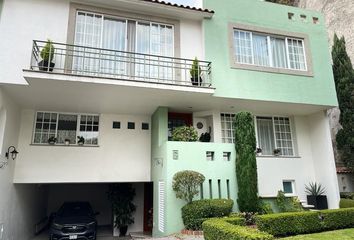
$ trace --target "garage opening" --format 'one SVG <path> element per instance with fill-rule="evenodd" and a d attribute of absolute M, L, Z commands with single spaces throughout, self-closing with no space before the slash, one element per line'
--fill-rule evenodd
<path fill-rule="evenodd" d="M 41 211 L 46 213 L 46 215 L 36 223 L 36 231 L 39 233 L 34 240 L 48 239 L 49 233 L 48 227 L 46 228 L 47 223 L 51 222 L 57 212 L 64 203 L 73 202 L 88 202 L 91 206 L 97 221 L 97 240 L 105 240 L 116 239 L 112 237 L 119 236 L 119 230 L 113 227 L 114 223 L 114 219 L 111 202 L 109 201 L 107 193 L 109 188 L 109 183 L 83 183 L 81 184 L 48 184 L 40 185 L 40 187 L 45 189 L 46 207 L 45 205 Z M 153 183 L 133 183 L 131 184 L 135 191 L 135 195 L 133 203 L 136 207 L 136 211 L 133 215 L 134 223 L 128 226 L 127 236 L 151 236 L 153 219 L 152 221 L 153 211 Z M 73 237 L 67 239 L 81 239 Z"/>

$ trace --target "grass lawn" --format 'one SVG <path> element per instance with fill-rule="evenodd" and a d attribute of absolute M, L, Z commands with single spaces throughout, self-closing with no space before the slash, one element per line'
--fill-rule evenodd
<path fill-rule="evenodd" d="M 312 234 L 304 235 L 300 235 L 292 237 L 284 238 L 281 240 L 353 240 L 354 238 L 354 228 L 350 229 L 340 230 L 327 232 Z"/>

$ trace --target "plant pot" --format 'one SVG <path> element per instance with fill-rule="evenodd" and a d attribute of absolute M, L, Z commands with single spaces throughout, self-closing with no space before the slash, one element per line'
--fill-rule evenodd
<path fill-rule="evenodd" d="M 326 195 L 315 196 L 311 195 L 307 195 L 307 202 L 309 205 L 313 205 L 316 207 L 314 208 L 320 210 L 327 209 L 328 209 L 328 204 Z"/>
<path fill-rule="evenodd" d="M 82 146 L 83 144 L 84 146 L 84 142 L 78 142 L 78 145 Z"/>
<path fill-rule="evenodd" d="M 54 145 L 55 143 L 55 141 L 49 141 L 48 144 L 50 145 Z"/>
<path fill-rule="evenodd" d="M 50 63 L 47 61 L 43 60 L 38 63 L 39 70 L 43 71 L 47 71 L 52 72 L 54 68 L 55 64 L 56 63 L 50 62 Z"/>
<path fill-rule="evenodd" d="M 128 226 L 124 226 L 119 228 L 119 233 L 120 231 L 119 237 L 124 237 L 126 235 L 128 228 Z"/>
<path fill-rule="evenodd" d="M 202 78 L 201 77 L 197 78 L 196 76 L 196 78 L 192 77 L 191 80 L 193 86 L 201 86 L 202 84 Z"/>
<path fill-rule="evenodd" d="M 65 141 L 65 145 L 70 145 L 70 141 Z"/>

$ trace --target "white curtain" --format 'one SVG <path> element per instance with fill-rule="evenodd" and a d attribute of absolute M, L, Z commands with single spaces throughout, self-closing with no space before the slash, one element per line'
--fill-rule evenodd
<path fill-rule="evenodd" d="M 239 63 L 244 63 L 251 64 L 253 63 L 252 56 L 252 50 L 251 33 L 249 32 L 242 31 L 238 30 L 234 30 L 234 39 L 235 51 L 236 61 Z"/>
<path fill-rule="evenodd" d="M 82 12 L 78 12 L 77 15 L 76 25 L 75 40 L 75 45 L 83 46 L 88 47 L 97 48 L 101 47 L 101 38 L 102 22 L 103 16 L 98 14 L 88 13 Z M 86 74 L 93 74 L 98 72 L 99 68 L 99 60 L 94 58 L 97 58 L 98 50 L 94 49 L 87 48 L 81 47 L 74 47 L 75 55 L 76 55 L 73 60 L 73 70 L 79 73 L 83 72 Z"/>
<path fill-rule="evenodd" d="M 275 148 L 274 143 L 275 145 L 274 138 L 274 134 L 272 118 L 258 117 L 257 118 L 257 127 L 258 141 L 258 145 L 262 150 L 262 154 L 265 155 L 273 155 L 273 151 Z"/>
<path fill-rule="evenodd" d="M 102 51 L 101 57 L 102 61 L 101 62 L 101 73 L 107 74 L 122 75 L 126 75 L 126 58 L 125 53 L 119 52 L 114 52 L 117 51 L 125 51 L 126 45 L 126 21 L 114 19 L 106 18 L 105 17 L 103 27 L 102 48 L 106 49 L 115 50 L 115 51 Z"/>
<path fill-rule="evenodd" d="M 280 68 L 288 68 L 287 59 L 286 47 L 285 40 L 283 39 L 275 38 L 271 37 L 271 46 L 273 61 L 273 67 Z"/>
<path fill-rule="evenodd" d="M 146 23 L 138 22 L 137 24 L 136 45 L 136 49 L 137 53 L 148 54 L 150 54 L 150 24 Z M 136 76 L 145 78 L 149 77 L 149 65 L 147 65 L 149 61 L 149 60 L 148 56 L 138 55 L 137 58 L 140 58 L 136 60 L 137 64 L 135 66 Z"/>
<path fill-rule="evenodd" d="M 269 59 L 268 45 L 267 36 L 255 34 L 252 35 L 253 41 L 253 47 L 254 63 L 255 65 L 264 66 L 270 66 Z"/>

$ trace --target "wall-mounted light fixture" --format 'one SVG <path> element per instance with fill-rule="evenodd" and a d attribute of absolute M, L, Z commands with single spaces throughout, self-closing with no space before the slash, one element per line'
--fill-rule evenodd
<path fill-rule="evenodd" d="M 5 155 L 5 156 L 8 160 L 10 156 L 12 159 L 13 160 L 15 160 L 17 156 L 18 152 L 19 153 L 14 146 L 10 146 L 7 151 Z"/>

